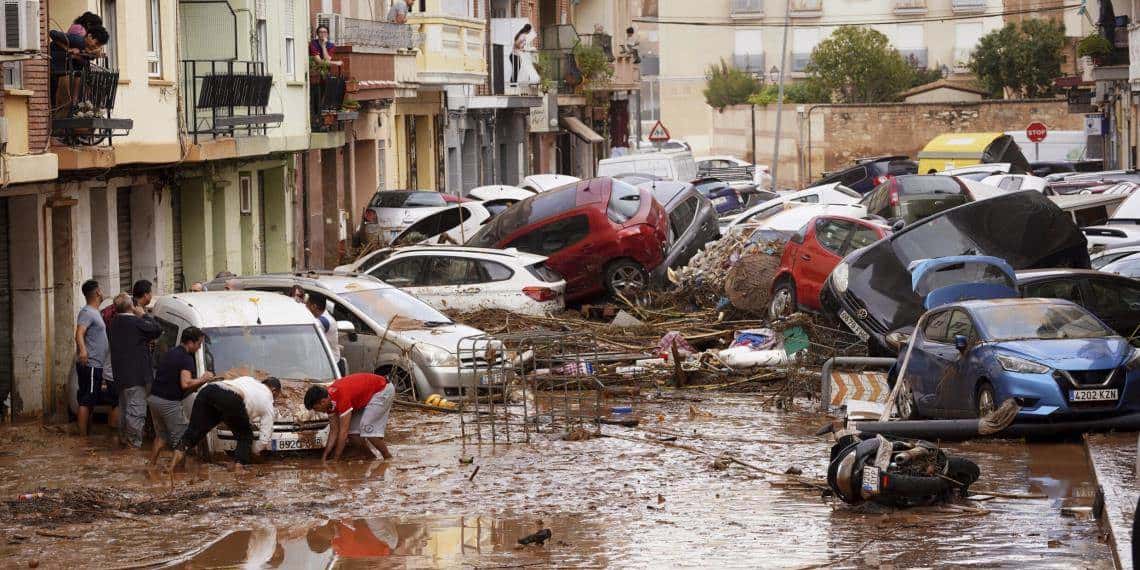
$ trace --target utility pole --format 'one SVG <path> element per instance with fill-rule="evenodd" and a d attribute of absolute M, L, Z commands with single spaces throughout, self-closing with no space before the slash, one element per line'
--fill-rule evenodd
<path fill-rule="evenodd" d="M 777 185 L 779 165 L 779 157 L 784 89 L 785 73 L 787 65 L 787 54 L 788 36 L 790 28 L 790 12 L 791 0 L 786 0 L 784 30 L 782 43 L 781 58 L 779 68 L 777 110 L 773 161 L 771 170 L 772 174 L 772 192 L 777 191 Z"/>

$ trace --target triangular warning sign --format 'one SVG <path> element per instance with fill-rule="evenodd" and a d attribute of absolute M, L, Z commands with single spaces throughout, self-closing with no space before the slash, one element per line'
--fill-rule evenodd
<path fill-rule="evenodd" d="M 671 138 L 669 132 L 662 123 L 658 120 L 648 134 L 648 140 L 652 142 L 666 142 Z"/>

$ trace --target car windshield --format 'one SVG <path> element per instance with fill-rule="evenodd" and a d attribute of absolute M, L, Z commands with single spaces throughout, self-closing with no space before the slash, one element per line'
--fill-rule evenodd
<path fill-rule="evenodd" d="M 384 326 L 396 317 L 422 322 L 429 326 L 441 326 L 453 323 L 448 317 L 420 300 L 398 289 L 392 288 L 383 288 L 345 293 L 341 295 L 344 301 L 363 313 L 380 325 Z"/>
<path fill-rule="evenodd" d="M 988 340 L 1051 339 L 1077 339 L 1100 338 L 1116 335 L 1107 328 L 1095 317 L 1079 306 L 1042 301 L 1031 303 L 1021 303 L 989 307 L 975 313 L 988 333 Z"/>
<path fill-rule="evenodd" d="M 293 325 L 271 325 L 206 328 L 207 341 L 205 347 L 206 368 L 218 375 L 231 371 L 245 370 L 244 374 L 262 373 L 282 379 L 325 382 L 336 378 L 336 373 L 320 334 L 314 325 L 297 324 Z"/>

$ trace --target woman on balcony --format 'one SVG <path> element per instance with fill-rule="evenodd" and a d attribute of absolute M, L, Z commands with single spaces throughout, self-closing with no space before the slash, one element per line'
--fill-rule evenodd
<path fill-rule="evenodd" d="M 532 30 L 532 26 L 528 23 L 521 28 L 514 38 L 510 59 L 512 70 L 510 82 L 511 86 L 530 85 L 540 82 L 538 74 L 534 66 L 533 55 L 535 51 L 533 44 L 535 35 Z"/>
<path fill-rule="evenodd" d="M 316 37 L 310 42 L 309 51 L 310 57 L 327 64 L 339 66 L 341 62 L 332 59 L 335 52 L 335 45 L 329 40 L 330 32 L 328 26 L 321 24 L 316 29 Z"/>

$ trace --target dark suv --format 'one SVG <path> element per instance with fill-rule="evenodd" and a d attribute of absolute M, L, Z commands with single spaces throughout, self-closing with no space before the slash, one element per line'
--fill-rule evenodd
<path fill-rule="evenodd" d="M 865 194 L 892 177 L 917 173 L 917 163 L 902 155 L 864 158 L 855 160 L 853 165 L 837 171 L 825 173 L 823 178 L 811 186 L 817 186 L 825 184 L 839 183 L 860 193 Z"/>

